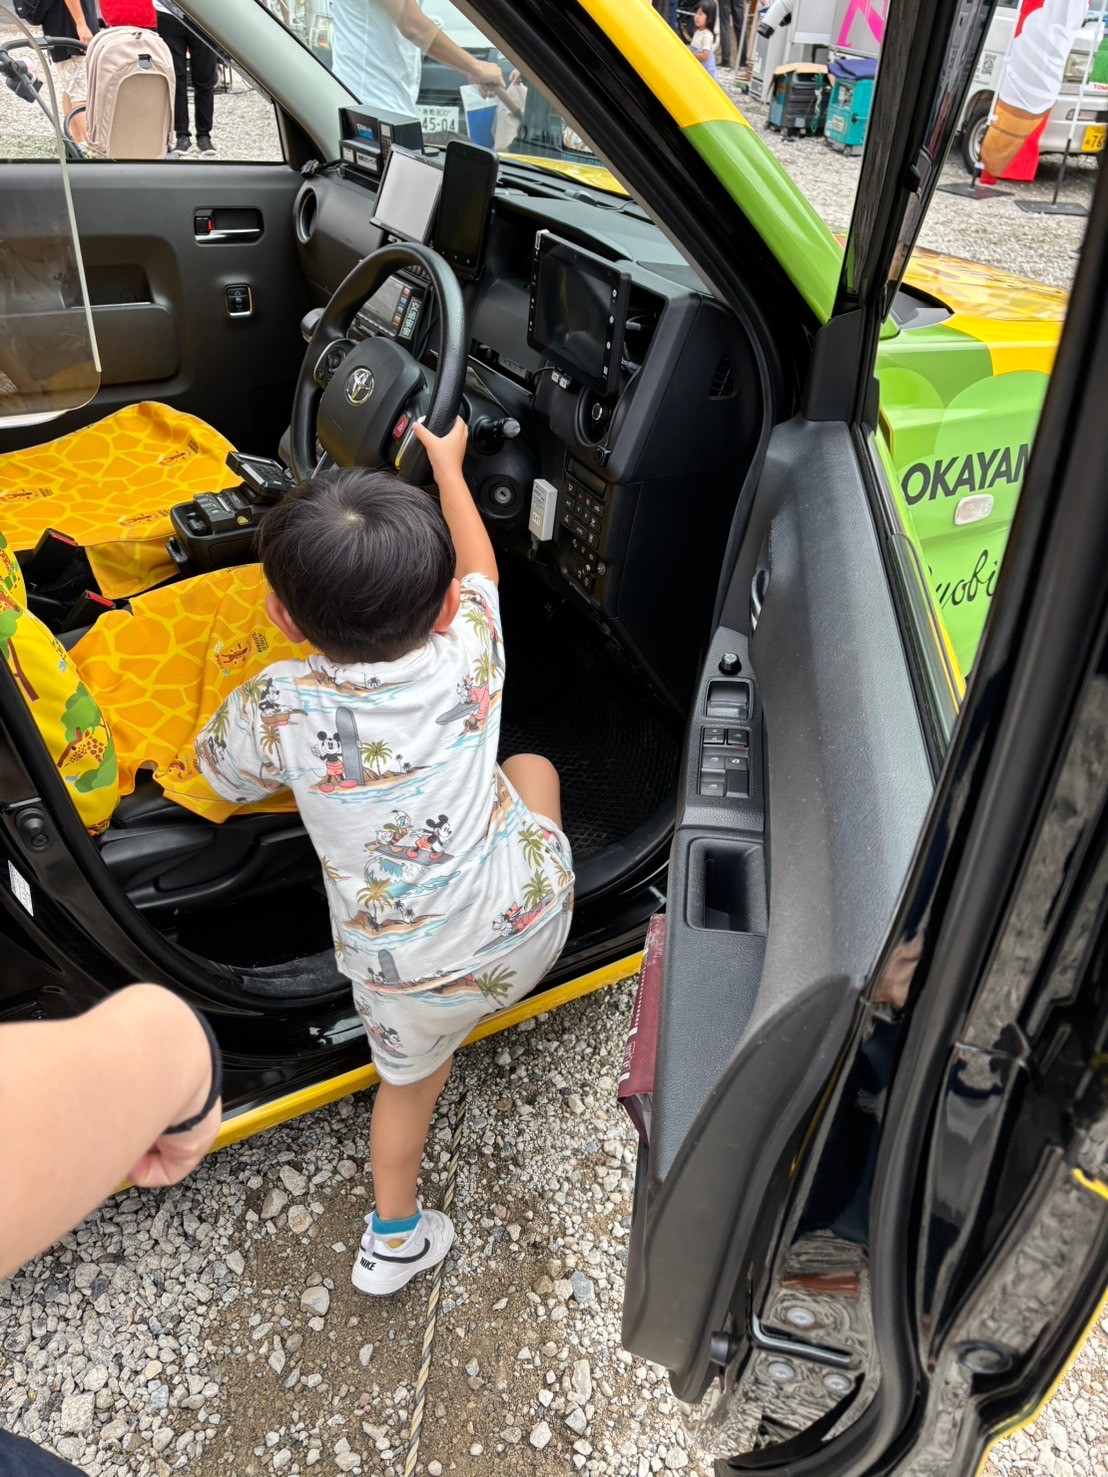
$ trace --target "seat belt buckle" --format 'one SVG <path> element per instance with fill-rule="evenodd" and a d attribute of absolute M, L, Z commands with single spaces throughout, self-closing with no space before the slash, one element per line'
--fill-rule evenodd
<path fill-rule="evenodd" d="M 77 540 L 56 529 L 47 528 L 40 536 L 31 554 L 22 564 L 22 570 L 26 584 L 35 587 L 48 585 L 58 578 L 72 562 L 80 547 Z"/>
<path fill-rule="evenodd" d="M 76 599 L 66 614 L 58 628 L 59 633 L 67 633 L 93 625 L 98 618 L 107 611 L 119 608 L 116 602 L 96 592 L 85 590 Z"/>

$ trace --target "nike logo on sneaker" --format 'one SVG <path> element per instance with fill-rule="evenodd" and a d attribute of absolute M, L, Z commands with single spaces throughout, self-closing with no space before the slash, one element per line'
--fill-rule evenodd
<path fill-rule="evenodd" d="M 392 1256 L 381 1253 L 377 1253 L 377 1261 L 393 1264 L 408 1264 L 420 1260 L 428 1251 L 430 1247 L 430 1238 L 425 1236 L 423 1244 L 420 1250 L 412 1255 L 404 1256 Z"/>

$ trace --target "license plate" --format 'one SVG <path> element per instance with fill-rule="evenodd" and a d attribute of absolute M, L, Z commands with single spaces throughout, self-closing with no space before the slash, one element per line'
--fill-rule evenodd
<path fill-rule="evenodd" d="M 418 110 L 423 131 L 427 134 L 458 131 L 460 111 L 458 107 L 418 104 Z"/>
<path fill-rule="evenodd" d="M 1086 126 L 1083 137 L 1081 149 L 1081 153 L 1096 153 L 1104 150 L 1108 131 L 1108 124 L 1095 124 Z"/>

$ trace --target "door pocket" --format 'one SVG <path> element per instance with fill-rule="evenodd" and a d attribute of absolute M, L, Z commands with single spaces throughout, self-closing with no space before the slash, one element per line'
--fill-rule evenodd
<path fill-rule="evenodd" d="M 99 304 L 91 309 L 102 365 L 102 382 L 104 386 L 155 383 L 171 379 L 179 371 L 180 347 L 175 314 L 166 304 L 148 302 Z"/>
<path fill-rule="evenodd" d="M 690 849 L 688 884 L 686 895 L 686 918 L 690 927 L 734 933 L 764 935 L 767 927 L 765 872 L 763 847 L 757 843 L 718 837 L 695 840 Z"/>

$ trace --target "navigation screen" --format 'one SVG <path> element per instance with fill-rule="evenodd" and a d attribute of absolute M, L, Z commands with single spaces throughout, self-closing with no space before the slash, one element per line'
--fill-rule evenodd
<path fill-rule="evenodd" d="M 390 234 L 412 241 L 426 242 L 434 218 L 442 180 L 442 170 L 433 162 L 393 146 L 388 153 L 372 221 Z"/>
<path fill-rule="evenodd" d="M 618 383 L 629 280 L 626 274 L 593 255 L 544 232 L 538 235 L 533 274 L 528 336 L 532 345 L 568 374 L 602 395 L 612 394 Z"/>

